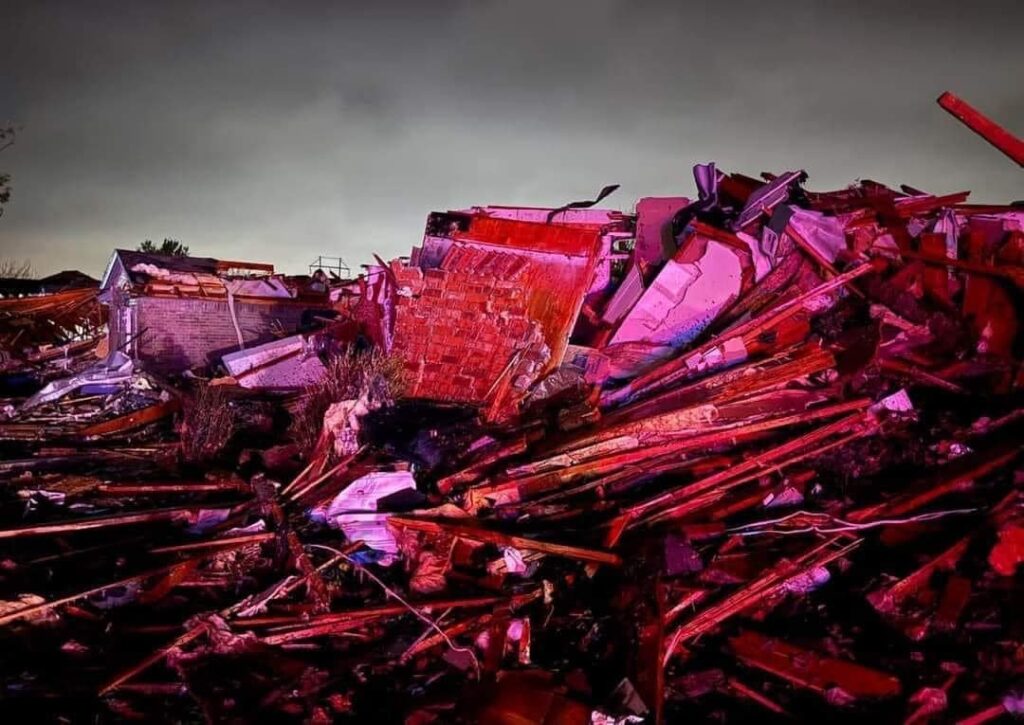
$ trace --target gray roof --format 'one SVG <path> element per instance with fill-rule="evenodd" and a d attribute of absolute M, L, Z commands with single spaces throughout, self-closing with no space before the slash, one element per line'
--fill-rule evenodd
<path fill-rule="evenodd" d="M 169 255 L 154 253 L 141 252 L 133 250 L 115 249 L 101 281 L 101 289 L 106 289 L 110 283 L 112 275 L 117 267 L 121 267 L 133 283 L 144 282 L 148 277 L 143 273 L 132 272 L 133 268 L 140 264 L 147 264 L 173 272 L 199 274 L 217 274 L 218 259 L 200 257 Z"/>
<path fill-rule="evenodd" d="M 138 281 L 131 271 L 137 264 L 149 264 L 173 272 L 203 274 L 216 274 L 219 260 L 212 258 L 170 255 L 142 252 L 131 250 L 118 249 L 114 252 L 120 259 L 126 270 L 133 277 L 133 281 Z"/>

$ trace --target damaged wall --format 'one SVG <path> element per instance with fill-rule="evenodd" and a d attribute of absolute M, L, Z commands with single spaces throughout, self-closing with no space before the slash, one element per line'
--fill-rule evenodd
<path fill-rule="evenodd" d="M 182 298 L 138 297 L 128 301 L 133 316 L 132 329 L 139 339 L 130 346 L 132 352 L 147 370 L 161 374 L 179 373 L 183 370 L 206 365 L 225 353 L 239 349 L 238 340 L 227 301 Z M 288 333 L 300 328 L 303 312 L 309 308 L 306 304 L 287 301 L 242 301 L 236 299 L 234 303 L 239 328 L 246 345 L 258 344 L 274 338 L 273 331 L 276 327 Z M 115 304 L 111 318 L 120 317 L 123 308 Z M 112 333 L 116 328 L 122 336 L 116 341 L 119 346 L 124 344 L 123 330 L 112 325 Z"/>
<path fill-rule="evenodd" d="M 594 282 L 601 231 L 594 225 L 578 227 L 502 218 L 481 213 L 452 212 L 431 214 L 422 247 L 414 250 L 411 264 L 392 263 L 397 287 L 396 320 L 392 350 L 405 360 L 412 379 L 412 397 L 489 406 L 488 417 L 498 417 L 514 408 L 537 377 L 560 363 L 585 296 Z M 526 210 L 537 215 L 547 210 Z"/>
<path fill-rule="evenodd" d="M 410 374 L 410 396 L 476 404 L 486 401 L 517 351 L 533 345 L 539 354 L 543 344 L 538 326 L 526 317 L 527 299 L 514 274 L 500 276 L 488 271 L 488 265 L 476 263 L 467 268 L 427 269 L 394 265 L 399 288 L 393 349 L 405 360 Z M 491 254 L 493 258 L 503 257 L 514 263 L 512 255 Z"/>

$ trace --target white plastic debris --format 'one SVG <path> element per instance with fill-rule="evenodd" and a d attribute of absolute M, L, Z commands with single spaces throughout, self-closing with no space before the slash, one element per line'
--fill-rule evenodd
<path fill-rule="evenodd" d="M 222 360 L 230 375 L 244 388 L 257 388 L 299 389 L 310 385 L 322 379 L 326 372 L 324 365 L 312 350 L 308 340 L 303 335 L 296 335 L 224 355 Z"/>
<path fill-rule="evenodd" d="M 914 406 L 906 390 L 902 389 L 882 399 L 869 409 L 875 414 L 884 410 L 890 413 L 910 414 L 914 413 Z"/>
<path fill-rule="evenodd" d="M 203 533 L 227 520 L 231 512 L 230 508 L 219 508 L 217 509 L 201 509 L 192 517 L 188 531 L 190 533 Z"/>
<path fill-rule="evenodd" d="M 616 716 L 608 714 L 598 710 L 594 710 L 591 714 L 591 725 L 630 725 L 634 723 L 640 723 L 644 721 L 643 717 L 632 715 Z"/>
<path fill-rule="evenodd" d="M 393 534 L 387 526 L 388 513 L 376 513 L 381 499 L 403 490 L 415 490 L 415 481 L 410 471 L 379 471 L 370 473 L 354 481 L 337 495 L 326 507 L 318 507 L 310 512 L 310 519 L 342 530 L 349 541 L 361 540 L 370 548 L 392 555 L 398 553 L 398 546 Z"/>
<path fill-rule="evenodd" d="M 224 533 L 225 536 L 229 536 L 250 534 L 261 533 L 267 530 L 266 522 L 262 519 L 258 519 L 258 520 L 244 527 L 235 527 L 228 530 Z"/>
<path fill-rule="evenodd" d="M 505 563 L 506 571 L 510 574 L 514 574 L 518 575 L 527 573 L 528 567 L 524 560 L 522 552 L 512 547 L 505 547 L 502 551 L 502 556 Z"/>
<path fill-rule="evenodd" d="M 769 493 L 763 500 L 763 505 L 767 508 L 781 507 L 798 505 L 804 503 L 804 496 L 799 490 L 791 486 L 786 486 L 780 493 Z"/>
<path fill-rule="evenodd" d="M 334 498 L 323 513 L 324 517 L 329 520 L 344 512 L 361 511 L 377 511 L 379 500 L 403 490 L 416 490 L 415 481 L 410 471 L 375 471 L 367 474 L 351 483 Z"/>
<path fill-rule="evenodd" d="M 822 259 L 830 263 L 835 262 L 839 255 L 847 249 L 844 227 L 835 217 L 829 217 L 822 213 L 803 209 L 794 209 L 788 221 L 788 231 L 794 232 Z"/>
<path fill-rule="evenodd" d="M 805 572 L 797 575 L 789 579 L 783 584 L 783 588 L 790 593 L 799 594 L 806 594 L 819 588 L 828 582 L 831 577 L 827 568 L 823 567 L 817 567 Z"/>

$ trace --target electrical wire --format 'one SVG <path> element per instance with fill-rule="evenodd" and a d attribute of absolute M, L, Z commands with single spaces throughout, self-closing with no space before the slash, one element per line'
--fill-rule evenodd
<path fill-rule="evenodd" d="M 742 536 L 751 536 L 767 534 L 838 533 L 852 531 L 858 531 L 892 525 L 898 525 L 936 520 L 948 516 L 977 512 L 978 508 L 962 508 L 926 513 L 909 517 L 880 519 L 859 523 L 847 521 L 823 512 L 797 511 L 781 517 L 747 524 L 726 529 L 726 533 Z M 801 516 L 813 519 L 824 519 L 823 524 L 830 523 L 839 525 L 826 528 L 822 525 L 812 525 L 799 528 L 772 529 L 764 528 L 788 521 Z"/>
<path fill-rule="evenodd" d="M 437 632 L 451 650 L 455 652 L 468 654 L 472 660 L 479 679 L 480 664 L 476 654 L 471 647 L 464 647 L 454 643 L 435 621 L 407 601 L 366 567 L 346 554 L 329 546 L 318 544 L 308 544 L 312 548 L 318 548 L 330 552 L 343 559 L 366 575 L 384 590 L 386 594 L 404 606 L 415 616 Z"/>

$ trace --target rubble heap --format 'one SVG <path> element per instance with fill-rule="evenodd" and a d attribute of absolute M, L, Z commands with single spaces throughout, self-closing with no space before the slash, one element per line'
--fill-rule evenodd
<path fill-rule="evenodd" d="M 65 376 L 92 363 L 94 354 L 105 338 L 106 310 L 99 304 L 96 281 L 78 272 L 65 271 L 40 280 L 14 279 L 0 279 L 0 397 L 26 395 L 47 381 Z"/>
<path fill-rule="evenodd" d="M 482 207 L 430 215 L 423 243 L 407 258 L 370 265 L 360 279 L 330 283 L 331 309 L 294 335 L 224 353 L 223 366 L 160 378 L 115 352 L 78 375 L 7 403 L 0 512 L 0 685 L 5 696 L 50 717 L 116 719 L 544 723 L 616 723 L 841 717 L 982 723 L 1024 711 L 1024 580 L 1022 349 L 1019 326 L 1024 268 L 1024 210 L 863 181 L 836 192 L 811 192 L 802 170 L 754 177 L 696 166 L 696 196 L 642 199 L 633 214 L 598 208 L 599 199 L 550 209 Z M 51 420 L 82 415 L 82 421 L 47 432 Z"/>

